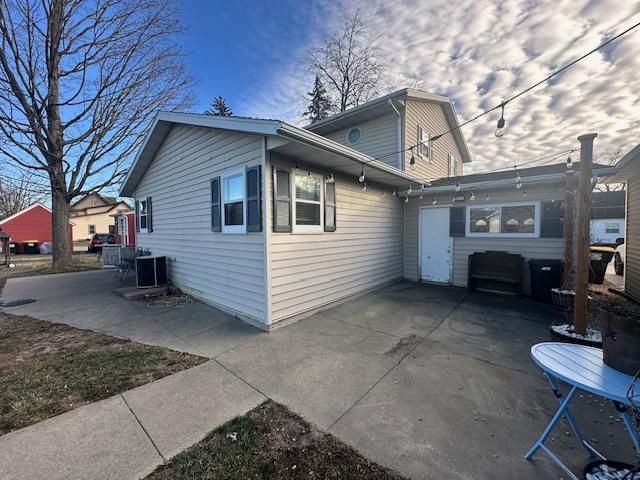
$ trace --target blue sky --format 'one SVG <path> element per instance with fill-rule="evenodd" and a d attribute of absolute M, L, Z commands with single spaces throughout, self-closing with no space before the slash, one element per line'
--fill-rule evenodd
<path fill-rule="evenodd" d="M 224 95 L 235 114 L 280 119 L 304 125 L 301 115 L 305 108 L 304 94 L 311 86 L 314 74 L 301 70 L 298 60 L 303 52 L 325 35 L 337 30 L 343 15 L 360 7 L 368 30 L 379 37 L 380 50 L 387 63 L 382 94 L 406 86 L 451 96 L 462 122 L 520 91 L 634 23 L 640 21 L 640 0 L 429 0 L 341 0 L 223 1 L 183 0 L 183 21 L 188 31 L 185 41 L 189 54 L 188 63 L 196 79 L 194 112 L 202 112 L 216 95 Z M 570 69 L 555 79 L 507 106 L 505 136 L 497 140 L 493 135 L 498 112 L 463 128 L 474 162 L 464 167 L 467 173 L 499 168 L 577 147 L 577 136 L 587 132 L 599 132 L 595 145 L 596 159 L 607 159 L 614 151 L 627 151 L 640 141 L 640 98 L 637 91 L 637 73 L 640 69 L 640 29 Z"/>

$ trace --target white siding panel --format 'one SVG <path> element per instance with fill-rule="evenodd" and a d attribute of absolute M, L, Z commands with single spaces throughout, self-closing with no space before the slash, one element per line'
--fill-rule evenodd
<path fill-rule="evenodd" d="M 640 300 L 640 174 L 629 179 L 627 185 L 627 227 L 625 243 L 626 253 L 626 258 L 624 270 L 625 291 L 635 298 Z"/>
<path fill-rule="evenodd" d="M 353 125 L 345 129 L 338 130 L 324 135 L 327 138 L 339 143 L 376 158 L 390 165 L 400 168 L 398 152 L 398 115 L 392 112 L 369 121 Z M 360 128 L 362 136 L 360 142 L 353 145 L 348 143 L 347 138 L 349 131 L 354 128 Z"/>
<path fill-rule="evenodd" d="M 451 127 L 448 123 L 442 106 L 436 103 L 417 100 L 407 99 L 405 114 L 405 147 L 416 145 L 417 141 L 417 128 L 419 124 L 431 137 L 449 130 Z M 457 160 L 457 175 L 462 175 L 462 162 L 461 155 L 453 135 L 447 134 L 434 142 L 433 159 L 432 164 L 415 153 L 416 169 L 412 173 L 421 178 L 432 180 L 449 176 L 448 167 L 448 153 L 453 154 Z M 407 151 L 405 155 L 405 162 L 408 172 L 411 152 Z"/>
<path fill-rule="evenodd" d="M 510 253 L 521 254 L 525 259 L 524 285 L 526 294 L 530 294 L 528 260 L 532 258 L 547 259 L 563 259 L 563 238 L 555 238 L 455 237 L 453 241 L 452 284 L 456 286 L 467 286 L 467 275 L 468 257 L 471 253 L 492 250 L 506 251 Z M 421 201 L 414 197 L 405 206 L 405 278 L 414 281 L 420 281 L 418 217 L 419 218 L 419 206 L 431 206 L 434 195 L 428 195 Z M 484 201 L 486 191 L 475 191 L 476 201 L 456 202 L 456 206 L 467 205 L 480 206 L 484 203 L 493 204 L 504 202 L 534 202 L 547 200 L 562 199 L 562 195 L 559 184 L 552 184 L 544 186 L 527 186 L 525 181 L 524 189 L 527 193 L 527 199 L 522 198 L 522 191 L 511 188 L 490 191 L 490 201 Z M 437 205 L 442 206 L 451 206 L 452 194 L 436 195 Z M 460 192 L 468 199 L 470 192 Z"/>
<path fill-rule="evenodd" d="M 249 136 L 212 129 L 176 125 L 171 130 L 136 189 L 136 197 L 152 196 L 153 202 L 153 233 L 137 233 L 137 246 L 149 249 L 153 254 L 166 255 L 169 261 L 169 274 L 172 283 L 206 302 L 212 303 L 252 321 L 266 323 L 265 272 L 265 233 L 233 234 L 215 233 L 211 231 L 210 180 L 228 170 L 263 163 L 263 137 Z"/>
<path fill-rule="evenodd" d="M 337 231 L 317 234 L 269 233 L 270 282 L 271 298 L 271 323 L 301 314 L 402 278 L 403 274 L 403 210 L 401 201 L 389 193 L 383 198 L 381 190 L 371 187 L 364 193 L 355 178 L 336 177 L 337 221 Z M 268 178 L 268 192 L 271 196 L 271 174 Z"/>

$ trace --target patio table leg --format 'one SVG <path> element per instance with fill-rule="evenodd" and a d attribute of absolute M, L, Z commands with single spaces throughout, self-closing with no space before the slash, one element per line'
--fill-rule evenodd
<path fill-rule="evenodd" d="M 640 442 L 632 419 L 630 415 L 626 406 L 618 402 L 613 401 L 616 409 L 617 409 L 621 416 L 624 424 L 630 435 L 636 452 L 640 454 Z"/>
<path fill-rule="evenodd" d="M 577 439 L 580 443 L 588 452 L 592 456 L 596 455 L 603 458 L 602 456 L 585 441 L 569 408 L 567 407 L 566 412 L 565 410 L 564 415 L 571 427 Z M 546 373 L 545 374 L 554 394 L 562 405 L 562 394 L 561 394 L 556 381 L 550 374 Z"/>
<path fill-rule="evenodd" d="M 560 406 L 549 423 L 541 436 L 526 454 L 524 458 L 530 460 L 537 451 L 541 448 L 553 429 L 564 414 L 568 407 L 577 389 L 574 385 L 562 401 L 561 402 Z M 556 458 L 557 463 L 560 461 Z M 546 447 L 544 451 L 547 451 Z"/>

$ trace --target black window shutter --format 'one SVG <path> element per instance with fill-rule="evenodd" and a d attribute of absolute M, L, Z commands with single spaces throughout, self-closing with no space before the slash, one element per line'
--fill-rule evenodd
<path fill-rule="evenodd" d="M 152 201 L 152 197 L 147 197 L 146 199 L 147 213 L 147 232 L 151 233 L 152 231 L 153 233 L 153 222 Z"/>
<path fill-rule="evenodd" d="M 140 227 L 139 204 L 139 200 L 135 199 L 134 203 L 135 215 L 135 231 L 138 232 L 140 231 Z"/>
<path fill-rule="evenodd" d="M 220 176 L 211 179 L 211 228 L 213 232 L 221 232 L 222 230 L 221 218 L 220 185 Z"/>
<path fill-rule="evenodd" d="M 273 167 L 273 232 L 291 232 L 291 202 L 290 179 L 290 172 L 287 170 Z"/>
<path fill-rule="evenodd" d="M 450 237 L 465 237 L 465 206 L 458 206 L 456 207 L 450 207 Z"/>
<path fill-rule="evenodd" d="M 325 182 L 324 211 L 324 232 L 336 232 L 336 192 L 335 183 L 329 183 Z"/>
<path fill-rule="evenodd" d="M 541 237 L 554 238 L 558 238 L 563 237 L 564 213 L 564 201 L 542 201 Z"/>
<path fill-rule="evenodd" d="M 247 221 L 246 228 L 248 232 L 258 232 L 262 231 L 261 186 L 261 165 L 255 165 L 257 166 L 247 167 L 246 171 L 247 213 L 246 212 Z"/>

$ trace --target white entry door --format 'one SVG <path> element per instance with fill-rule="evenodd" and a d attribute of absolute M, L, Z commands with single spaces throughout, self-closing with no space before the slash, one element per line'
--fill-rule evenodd
<path fill-rule="evenodd" d="M 118 233 L 120 237 L 121 245 L 129 245 L 128 225 L 127 216 L 118 216 Z"/>
<path fill-rule="evenodd" d="M 451 239 L 449 233 L 449 207 L 443 207 L 441 208 L 425 208 L 421 209 L 420 218 L 420 249 L 421 275 L 422 279 L 431 282 L 446 283 L 450 283 L 451 251 Z"/>

